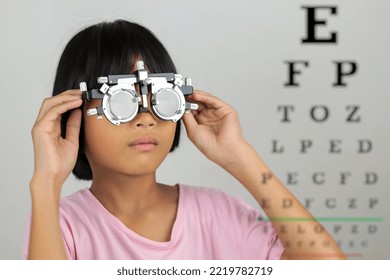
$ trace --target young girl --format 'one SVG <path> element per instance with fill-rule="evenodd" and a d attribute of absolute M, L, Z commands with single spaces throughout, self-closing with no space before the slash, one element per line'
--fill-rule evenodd
<path fill-rule="evenodd" d="M 220 166 L 241 182 L 259 203 L 271 221 L 264 221 L 258 212 L 243 202 L 220 191 L 181 184 L 170 186 L 156 182 L 156 171 L 167 155 L 179 145 L 180 123 L 158 119 L 152 111 L 140 112 L 129 122 L 115 126 L 105 118 L 101 119 L 86 115 L 87 110 L 101 105 L 101 98 L 83 102 L 81 91 L 77 90 L 79 83 L 85 81 L 90 89 L 99 87 L 95 78 L 115 74 L 129 74 L 135 71 L 136 63 L 142 59 L 149 73 L 177 73 L 171 58 L 163 46 L 149 30 L 137 24 L 119 20 L 114 22 L 106 22 L 91 26 L 75 35 L 66 46 L 59 63 L 52 97 L 44 100 L 32 131 L 35 159 L 33 176 L 30 183 L 32 202 L 32 213 L 24 256 L 29 259 L 283 259 L 341 259 L 346 258 L 331 237 L 286 188 L 274 176 L 243 136 L 236 111 L 230 106 L 211 94 L 196 90 L 186 100 L 198 104 L 199 108 L 182 117 L 188 138 L 206 157 Z M 66 198 L 60 198 L 62 185 L 72 170 L 78 179 L 92 180 L 91 188 L 81 190 Z M 292 201 L 292 206 L 286 209 L 281 206 L 284 199 Z"/>

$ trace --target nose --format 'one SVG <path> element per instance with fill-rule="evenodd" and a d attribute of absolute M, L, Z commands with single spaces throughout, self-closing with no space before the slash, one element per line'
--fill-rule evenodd
<path fill-rule="evenodd" d="M 150 107 L 149 110 L 141 113 L 139 112 L 136 117 L 131 123 L 132 123 L 138 128 L 148 128 L 153 127 L 157 125 L 157 122 L 155 118 L 150 111 Z"/>

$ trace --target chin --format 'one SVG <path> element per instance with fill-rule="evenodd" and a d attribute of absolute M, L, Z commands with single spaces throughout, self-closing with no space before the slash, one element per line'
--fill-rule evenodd
<path fill-rule="evenodd" d="M 91 168 L 99 172 L 104 172 L 104 174 L 113 174 L 110 176 L 115 176 L 115 174 L 118 174 L 130 176 L 137 176 L 146 175 L 151 173 L 155 173 L 157 169 L 165 159 L 168 153 L 166 154 L 161 153 L 159 155 L 151 153 L 132 153 L 130 154 L 123 154 L 119 156 L 118 155 L 109 157 L 90 160 Z"/>
<path fill-rule="evenodd" d="M 162 161 L 154 162 L 149 159 L 150 160 L 144 161 L 132 161 L 131 166 L 125 165 L 121 165 L 123 166 L 119 169 L 122 169 L 123 173 L 125 173 L 129 175 L 137 176 L 142 175 L 146 175 L 151 173 L 155 173 L 158 167 L 161 165 Z"/>

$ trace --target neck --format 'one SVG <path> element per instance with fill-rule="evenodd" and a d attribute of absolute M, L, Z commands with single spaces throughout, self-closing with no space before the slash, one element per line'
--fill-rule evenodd
<path fill-rule="evenodd" d="M 156 181 L 155 171 L 151 173 L 139 175 L 120 175 L 116 174 L 114 175 L 96 176 L 95 175 L 90 189 L 93 194 L 103 205 L 107 209 L 112 213 L 134 212 L 135 210 L 146 209 L 155 203 L 161 196 L 161 189 Z"/>

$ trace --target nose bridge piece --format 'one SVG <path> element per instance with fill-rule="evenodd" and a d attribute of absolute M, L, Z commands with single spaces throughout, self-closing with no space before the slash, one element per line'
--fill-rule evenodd
<path fill-rule="evenodd" d="M 151 83 L 151 79 L 149 77 L 148 72 L 144 67 L 144 62 L 140 60 L 136 62 L 136 66 L 137 70 L 133 73 L 135 74 L 137 78 L 137 82 L 139 85 L 139 87 L 141 95 L 142 103 L 140 108 L 140 112 L 145 112 L 147 111 L 149 106 L 148 101 L 147 94 L 148 96 L 148 87 Z"/>

